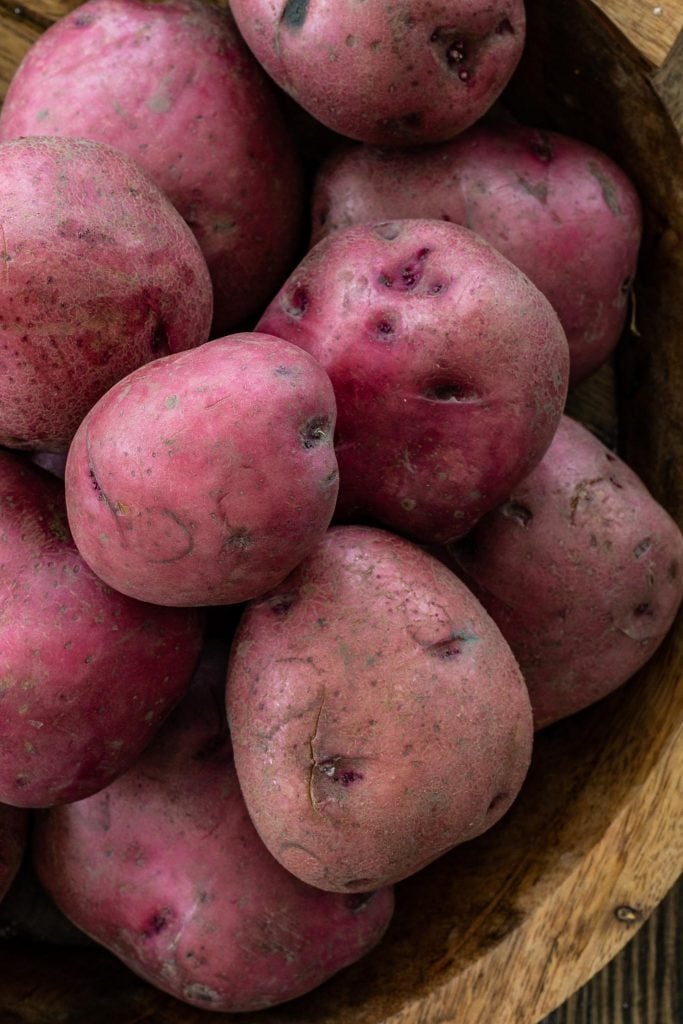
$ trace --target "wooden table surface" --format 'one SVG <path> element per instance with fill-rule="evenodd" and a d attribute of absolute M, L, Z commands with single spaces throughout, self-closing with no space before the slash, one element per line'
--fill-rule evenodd
<path fill-rule="evenodd" d="M 543 1024 L 680 1024 L 683 1020 L 683 877 L 620 954 L 561 1007 L 546 1018 Z"/>

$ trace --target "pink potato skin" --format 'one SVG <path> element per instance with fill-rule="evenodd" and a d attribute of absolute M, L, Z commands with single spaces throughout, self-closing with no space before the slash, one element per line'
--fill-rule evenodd
<path fill-rule="evenodd" d="M 236 777 L 224 713 L 225 656 L 212 649 L 188 695 L 135 766 L 103 792 L 87 800 L 49 812 L 38 824 L 34 855 L 39 877 L 59 907 L 79 928 L 112 951 L 137 974 L 183 1001 L 211 1010 L 236 1011 L 256 1010 L 300 996 L 369 951 L 380 939 L 393 913 L 393 890 L 341 896 L 314 890 L 287 873 L 267 852 L 249 819 Z"/>
<path fill-rule="evenodd" d="M 498 504 L 543 456 L 559 421 L 567 392 L 568 348 L 561 326 L 548 302 L 519 270 L 467 229 L 443 222 L 418 220 L 354 226 L 322 240 L 305 258 L 264 313 L 257 328 L 302 346 L 322 364 L 333 382 L 338 408 L 336 449 L 340 472 L 339 519 L 367 517 L 425 543 L 445 542 L 467 532 L 483 513 Z"/>
<path fill-rule="evenodd" d="M 359 222 L 399 218 L 437 218 L 464 225 L 484 238 L 528 276 L 555 308 L 567 336 L 570 352 L 570 384 L 577 384 L 607 359 L 617 343 L 626 317 L 629 290 L 634 276 L 641 234 L 641 211 L 638 197 L 628 178 L 608 157 L 584 143 L 559 134 L 511 124 L 478 125 L 451 142 L 425 150 L 392 151 L 364 146 L 349 146 L 329 158 L 318 174 L 313 197 L 313 245 L 328 233 Z"/>
<path fill-rule="evenodd" d="M 673 622 L 683 594 L 683 537 L 672 518 L 652 497 L 635 473 L 580 424 L 565 416 L 544 459 L 528 478 L 514 489 L 507 502 L 484 517 L 467 538 L 448 548 L 451 564 L 492 615 L 515 654 L 528 686 L 537 730 L 601 699 L 632 676 L 656 650 Z"/>
<path fill-rule="evenodd" d="M 8 891 L 20 867 L 26 843 L 28 827 L 28 814 L 25 810 L 0 803 L 0 903 Z"/>
<path fill-rule="evenodd" d="M 311 3 L 307 0 L 231 0 L 231 9 L 248 46 L 275 81 L 321 123 L 344 135 L 370 143 L 397 146 L 436 142 L 451 138 L 478 120 L 498 98 L 517 65 L 524 43 L 526 23 L 523 0 L 375 0 L 371 3 L 337 0 L 333 3 Z"/>
<path fill-rule="evenodd" d="M 87 410 L 116 381 L 140 365 L 160 355 L 193 347 L 207 340 L 212 314 L 211 286 L 207 267 L 192 233 L 170 203 L 132 160 L 107 146 L 85 140 L 32 138 L 0 144 L 0 207 L 3 211 L 0 238 L 0 444 L 13 448 L 64 451 Z"/>
<path fill-rule="evenodd" d="M 527 690 L 507 643 L 478 602 L 450 571 L 415 545 L 387 532 L 365 527 L 336 527 L 274 592 L 247 607 L 233 644 L 227 684 L 227 705 L 238 777 L 251 818 L 270 852 L 292 873 L 312 885 L 331 891 L 358 892 L 396 882 L 494 824 L 511 805 L 527 772 L 531 752 L 532 722 Z"/>
<path fill-rule="evenodd" d="M 27 135 L 76 136 L 108 143 L 134 158 L 164 192 L 192 228 L 211 271 L 215 298 L 213 336 L 223 335 L 262 309 L 295 263 L 303 217 L 302 173 L 272 86 L 243 43 L 228 12 L 215 9 L 198 0 L 168 0 L 160 4 L 126 0 L 91 0 L 50 27 L 29 51 L 11 84 L 0 117 L 0 141 Z"/>
<path fill-rule="evenodd" d="M 0 801 L 18 807 L 41 807 L 81 799 L 103 788 L 134 761 L 188 685 L 200 654 L 203 620 L 196 611 L 157 608 L 134 601 L 111 590 L 92 573 L 79 556 L 68 532 L 62 482 L 17 455 L 0 451 Z"/>
<path fill-rule="evenodd" d="M 86 416 L 74 439 L 67 461 L 65 482 L 70 525 L 83 558 L 99 576 L 122 593 L 160 605 L 214 605 L 238 603 L 265 592 L 284 578 L 324 534 L 334 512 L 339 476 L 332 441 L 336 411 L 333 391 L 326 373 L 308 354 L 280 339 L 253 333 L 220 338 L 188 353 L 167 357 L 135 372 L 111 389 Z"/>

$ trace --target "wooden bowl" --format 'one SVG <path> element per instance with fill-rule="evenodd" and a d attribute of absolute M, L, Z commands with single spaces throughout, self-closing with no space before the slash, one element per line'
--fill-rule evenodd
<path fill-rule="evenodd" d="M 534 1024 L 566 999 L 621 948 L 669 889 L 683 868 L 683 622 L 680 617 L 672 633 L 647 668 L 609 699 L 539 735 L 529 780 L 513 810 L 490 833 L 458 849 L 397 888 L 397 912 L 385 940 L 373 954 L 310 995 L 269 1012 L 232 1017 L 189 1008 L 140 981 L 103 950 L 9 944 L 0 949 L 0 1006 L 15 1024 L 90 1023 L 101 1018 L 109 1024 L 188 1024 L 212 1019 L 271 1024 Z M 509 97 L 530 123 L 562 130 L 593 143 L 612 155 L 635 180 L 645 206 L 645 238 L 630 330 L 623 339 L 615 370 L 619 449 L 680 523 L 683 517 L 683 119 L 683 37 L 674 45 L 675 33 L 683 24 L 683 0 L 668 0 L 663 9 L 626 0 L 527 0 L 530 33 L 527 52 Z M 30 0 L 21 7 L 0 6 L 0 89 L 40 29 L 76 4 L 70 0 Z M 604 433 L 614 430 L 612 378 L 607 370 L 572 400 L 572 408 Z"/>

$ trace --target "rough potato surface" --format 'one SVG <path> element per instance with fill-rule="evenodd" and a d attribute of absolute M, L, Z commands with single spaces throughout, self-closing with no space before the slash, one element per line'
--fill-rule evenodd
<path fill-rule="evenodd" d="M 652 497 L 635 473 L 580 424 L 564 416 L 555 438 L 542 462 L 501 506 L 483 518 L 468 537 L 448 548 L 457 570 L 494 618 L 516 655 L 529 689 L 537 729 L 590 705 L 626 681 L 650 658 L 671 626 L 683 596 L 683 537 L 672 518 Z"/>
<path fill-rule="evenodd" d="M 221 336 L 261 310 L 294 265 L 303 217 L 303 185 L 299 164 L 273 87 L 242 41 L 229 14 L 198 0 L 168 0 L 158 4 L 135 0 L 91 0 L 53 24 L 32 47 L 14 77 L 0 115 L 0 141 L 27 135 L 74 136 L 108 143 L 132 157 L 171 200 L 193 230 L 210 269 L 215 297 L 213 337 Z"/>
<path fill-rule="evenodd" d="M 279 588 L 247 608 L 233 643 L 227 686 L 227 705 L 238 776 L 252 820 L 271 853 L 292 873 L 318 888 L 342 892 L 362 892 L 409 876 L 457 844 L 484 832 L 510 807 L 525 777 L 531 753 L 532 721 L 527 691 L 512 654 L 495 625 L 467 589 L 445 567 L 405 539 L 363 526 L 334 528 Z"/>
<path fill-rule="evenodd" d="M 285 338 L 311 353 L 324 366 L 334 386 L 338 409 L 335 443 L 340 472 L 339 519 L 369 518 L 426 543 L 444 542 L 466 533 L 482 514 L 499 503 L 542 457 L 557 427 L 566 398 L 569 356 L 566 339 L 554 310 L 527 278 L 489 245 L 463 227 L 438 221 L 409 220 L 352 226 L 324 239 L 308 254 L 263 314 L 257 329 Z"/>
<path fill-rule="evenodd" d="M 158 608 L 134 601 L 110 589 L 92 573 L 77 552 L 68 530 L 62 482 L 17 455 L 0 451 L 0 801 L 19 807 L 41 807 L 81 799 L 99 790 L 131 765 L 188 686 L 200 652 L 203 622 L 196 610 Z"/>
<path fill-rule="evenodd" d="M 313 2 L 306 0 L 231 0 L 231 8 L 247 44 L 275 81 L 319 121 L 345 136 L 382 145 L 408 145 L 449 139 L 475 122 L 495 101 L 511 77 L 522 51 L 526 28 L 523 0 L 392 0 Z"/>
<path fill-rule="evenodd" d="M 109 391 L 84 419 L 70 449 L 65 475 L 69 520 L 79 551 L 94 571 L 113 587 L 136 598 L 162 605 L 212 605 L 238 603 L 265 592 L 284 578 L 324 534 L 334 510 L 339 480 L 332 438 L 336 413 L 333 389 L 325 372 L 308 354 L 278 338 L 253 333 L 235 335 L 210 342 L 193 351 L 164 358 L 130 375 Z"/>
<path fill-rule="evenodd" d="M 169 201 L 132 160 L 110 147 L 82 139 L 30 138 L 0 144 L 0 444 L 13 448 L 65 451 L 84 414 L 111 385 L 137 367 L 161 355 L 197 346 L 208 339 L 212 310 L 211 284 L 206 265 L 193 235 Z"/>
<path fill-rule="evenodd" d="M 641 236 L 641 212 L 638 196 L 625 174 L 604 154 L 590 146 L 565 136 L 517 125 L 477 125 L 454 140 L 437 147 L 399 151 L 352 145 L 330 157 L 318 174 L 312 203 L 313 243 L 330 232 L 360 222 L 399 218 L 435 218 L 462 224 L 483 237 L 529 277 L 555 308 L 566 334 L 570 351 L 570 383 L 574 384 L 591 374 L 612 352 L 623 329 Z"/>
<path fill-rule="evenodd" d="M 223 703 L 226 654 L 209 651 L 192 691 L 136 765 L 123 777 L 95 797 L 51 812 L 40 824 L 34 852 L 40 879 L 64 913 L 80 928 L 107 947 L 143 978 L 182 1000 L 205 1009 L 229 1011 L 258 1010 L 305 993 L 367 952 L 380 940 L 393 911 L 393 895 L 390 889 L 359 895 L 333 895 L 308 887 L 283 869 L 265 849 L 248 816 L 235 774 Z"/>

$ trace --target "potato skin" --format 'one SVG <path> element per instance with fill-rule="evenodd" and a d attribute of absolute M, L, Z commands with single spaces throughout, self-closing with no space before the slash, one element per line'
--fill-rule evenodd
<path fill-rule="evenodd" d="M 129 0 L 90 0 L 49 28 L 31 48 L 14 77 L 0 115 L 0 141 L 24 135 L 76 136 L 111 144 L 137 161 L 190 224 L 210 269 L 215 295 L 213 337 L 221 336 L 261 310 L 294 264 L 303 220 L 303 184 L 300 166 L 272 86 L 241 40 L 230 14 L 198 0 L 170 0 L 155 4 Z"/>
<path fill-rule="evenodd" d="M 683 596 L 683 537 L 672 518 L 652 497 L 634 472 L 578 422 L 564 416 L 554 441 L 539 466 L 512 493 L 508 501 L 482 519 L 469 536 L 448 549 L 454 568 L 490 612 L 515 653 L 528 686 L 537 730 L 591 704 L 629 679 L 652 655 L 671 626 Z"/>
<path fill-rule="evenodd" d="M 355 0 L 337 0 L 333 3 L 311 3 L 307 0 L 231 0 L 231 10 L 249 47 L 276 82 L 319 121 L 345 136 L 382 145 L 409 145 L 447 140 L 471 125 L 494 103 L 513 73 L 522 51 L 526 28 L 523 0 L 406 0 L 359 3 Z"/>
<path fill-rule="evenodd" d="M 86 416 L 69 451 L 65 480 L 69 520 L 79 552 L 96 573 L 122 593 L 161 605 L 213 605 L 237 603 L 259 595 L 282 580 L 325 532 L 334 511 L 339 478 L 332 440 L 336 413 L 334 395 L 328 376 L 308 354 L 280 339 L 252 333 L 232 335 L 206 344 L 192 352 L 166 357 L 130 375 L 109 391 Z"/>
<path fill-rule="evenodd" d="M 483 237 L 530 278 L 555 308 L 567 336 L 571 357 L 570 384 L 578 383 L 607 359 L 619 339 L 626 318 L 628 294 L 635 271 L 641 232 L 641 211 L 638 197 L 628 178 L 608 157 L 587 144 L 559 134 L 511 124 L 478 125 L 448 143 L 425 150 L 391 151 L 364 146 L 350 146 L 331 156 L 318 173 L 312 204 L 313 244 L 332 231 L 360 222 L 394 218 L 436 218 L 463 224 Z"/>
<path fill-rule="evenodd" d="M 335 527 L 278 589 L 247 607 L 233 644 L 227 684 L 227 705 L 238 777 L 251 818 L 270 852 L 295 876 L 324 890 L 358 892 L 398 881 L 494 824 L 510 806 L 525 777 L 531 753 L 532 721 L 527 691 L 512 654 L 493 622 L 459 580 L 437 561 L 403 538 L 367 527 Z"/>
<path fill-rule="evenodd" d="M 0 451 L 0 745 L 0 801 L 19 807 L 42 807 L 86 797 L 107 785 L 134 761 L 188 685 L 200 654 L 203 618 L 197 611 L 163 609 L 141 604 L 111 590 L 91 572 L 80 557 L 69 534 L 61 482 L 17 455 Z"/>
<path fill-rule="evenodd" d="M 39 877 L 63 912 L 80 928 L 107 947 L 143 978 L 186 1002 L 211 1010 L 246 1011 L 274 1005 L 306 992 L 370 950 L 382 936 L 393 911 L 392 889 L 356 896 L 339 896 L 312 889 L 290 875 L 267 852 L 249 819 L 236 778 L 224 710 L 225 655 L 210 649 L 189 694 L 136 765 L 100 795 L 50 812 L 39 825 L 34 850 Z"/>
<path fill-rule="evenodd" d="M 537 289 L 498 252 L 465 228 L 437 221 L 408 220 L 353 226 L 322 240 L 304 259 L 263 314 L 257 329 L 288 339 L 308 351 L 322 364 L 333 382 L 338 406 L 336 449 L 340 472 L 339 518 L 345 520 L 365 516 L 427 544 L 446 541 L 465 534 L 483 513 L 498 504 L 540 459 L 553 437 L 567 392 L 568 347 L 557 316 Z"/>
<path fill-rule="evenodd" d="M 28 828 L 28 813 L 24 810 L 0 803 L 0 903 L 9 889 L 19 869 L 25 848 Z"/>
<path fill-rule="evenodd" d="M 81 139 L 29 138 L 0 144 L 0 206 L 2 210 L 1 246 L 3 287 L 0 296 L 0 444 L 12 448 L 64 451 L 87 410 L 113 383 L 138 366 L 162 354 L 183 350 L 207 341 L 212 313 L 211 285 L 206 265 L 193 235 L 176 210 L 133 161 L 110 147 Z"/>

